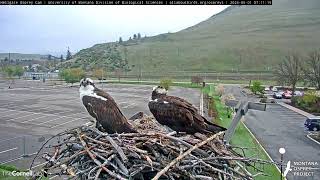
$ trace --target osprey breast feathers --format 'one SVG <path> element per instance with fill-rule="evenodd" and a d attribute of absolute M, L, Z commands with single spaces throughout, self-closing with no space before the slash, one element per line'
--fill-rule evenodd
<path fill-rule="evenodd" d="M 80 98 L 82 101 L 83 96 L 89 96 L 101 99 L 102 100 L 107 101 L 107 99 L 101 96 L 97 95 L 94 91 L 95 88 L 93 86 L 89 85 L 84 87 L 82 85 L 79 89 L 80 94 Z"/>

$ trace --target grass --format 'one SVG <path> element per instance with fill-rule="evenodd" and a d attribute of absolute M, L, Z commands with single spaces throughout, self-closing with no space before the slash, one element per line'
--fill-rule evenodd
<path fill-rule="evenodd" d="M 18 169 L 14 166 L 8 165 L 0 165 L 0 180 L 25 180 L 26 178 L 27 177 L 19 176 L 14 176 L 8 174 L 14 171 L 18 172 L 22 171 Z"/>
<path fill-rule="evenodd" d="M 106 43 L 98 44 L 83 50 L 76 54 L 74 61 L 76 65 L 84 65 L 92 67 L 96 66 L 110 66 L 110 60 L 114 60 L 116 52 L 121 52 L 122 58 L 126 58 L 133 72 L 139 72 L 139 70 L 151 72 L 160 72 L 164 74 L 168 72 L 181 71 L 191 72 L 192 71 L 234 71 L 238 70 L 265 71 L 270 71 L 274 70 L 288 52 L 295 51 L 304 55 L 315 48 L 320 47 L 320 39 L 315 37 L 320 37 L 320 13 L 318 0 L 309 0 L 308 3 L 301 3 L 301 0 L 279 1 L 274 1 L 272 6 L 261 6 L 253 8 L 248 6 L 233 6 L 217 15 L 210 17 L 206 20 L 196 25 L 175 33 L 166 33 L 151 37 L 143 38 L 133 43 L 129 43 L 125 46 L 115 43 Z M 126 45 L 126 39 L 123 39 Z"/>
<path fill-rule="evenodd" d="M 245 151 L 247 157 L 249 157 L 254 156 L 254 157 L 266 160 L 270 160 L 263 150 L 262 148 L 255 140 L 244 125 L 242 121 L 241 123 L 239 123 L 236 129 L 235 133 L 230 142 L 232 145 L 244 147 L 248 147 L 252 148 Z M 229 126 L 231 122 L 231 118 L 228 118 L 228 111 L 226 106 L 222 104 L 219 97 L 217 96 L 213 96 L 216 108 L 218 112 L 219 117 L 215 119 L 215 122 L 220 125 L 224 127 L 229 127 Z M 260 180 L 271 179 L 269 180 L 277 179 L 281 176 L 275 165 L 265 165 L 264 169 L 265 173 L 266 174 L 271 175 L 267 177 L 265 176 L 258 176 L 254 179 L 258 180 Z M 249 170 L 253 173 L 258 173 L 251 169 Z"/>
<path fill-rule="evenodd" d="M 143 85 L 158 85 L 160 84 L 159 81 L 137 81 L 121 80 L 120 82 L 117 80 L 109 80 L 105 83 L 122 84 L 126 84 Z M 173 86 L 179 87 L 192 88 L 201 88 L 202 86 L 198 84 L 193 84 L 186 82 L 174 82 L 170 85 Z"/>
<path fill-rule="evenodd" d="M 47 57 L 46 55 L 34 54 L 30 54 L 14 53 L 10 53 L 10 59 L 17 60 L 15 59 L 24 60 L 37 60 L 46 59 Z M 0 59 L 5 59 L 6 57 L 9 58 L 9 53 L 0 53 Z"/>
<path fill-rule="evenodd" d="M 263 150 L 263 147 L 261 147 L 242 122 L 240 122 L 237 127 L 233 136 L 230 142 L 232 145 L 242 147 L 250 147 L 245 152 L 246 157 L 254 157 L 270 161 L 270 160 L 267 155 Z M 203 89 L 203 92 L 207 94 L 212 97 L 213 97 L 215 105 L 215 108 L 218 113 L 218 117 L 215 118 L 214 122 L 224 127 L 229 127 L 229 124 L 230 126 L 232 120 L 229 115 L 231 114 L 231 110 L 222 103 L 219 96 L 216 95 L 214 86 L 207 86 L 207 87 Z M 275 165 L 265 165 L 264 170 L 265 174 L 271 175 L 267 177 L 265 176 L 259 176 L 255 177 L 255 179 L 260 180 L 271 179 L 269 180 L 278 179 L 279 176 L 280 178 L 280 174 Z M 258 172 L 253 169 L 251 167 L 250 172 L 254 174 Z M 242 154 L 243 153 L 239 151 L 239 153 L 241 153 Z"/>

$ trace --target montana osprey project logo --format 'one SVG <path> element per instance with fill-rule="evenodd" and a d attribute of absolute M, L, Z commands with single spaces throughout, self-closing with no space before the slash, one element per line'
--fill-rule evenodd
<path fill-rule="evenodd" d="M 288 161 L 285 169 L 283 175 L 283 177 L 287 177 L 288 173 L 291 172 L 293 176 L 306 177 L 312 177 L 316 174 L 314 173 L 319 173 L 319 162 L 315 161 Z"/>
<path fill-rule="evenodd" d="M 284 175 L 285 178 L 286 176 L 288 173 L 288 172 L 292 171 L 291 165 L 291 161 L 289 161 L 288 160 L 287 165 L 286 167 L 283 175 Z"/>

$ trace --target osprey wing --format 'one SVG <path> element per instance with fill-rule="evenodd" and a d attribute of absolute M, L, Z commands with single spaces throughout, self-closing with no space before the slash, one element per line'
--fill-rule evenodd
<path fill-rule="evenodd" d="M 93 96 L 83 96 L 83 102 L 89 113 L 92 116 L 99 122 L 108 133 L 113 133 L 132 132 L 136 132 L 133 128 L 128 122 L 126 118 L 122 113 L 120 109 L 116 103 L 110 95 L 102 91 L 97 90 Z"/>
<path fill-rule="evenodd" d="M 163 125 L 165 125 L 176 131 L 183 132 L 193 132 L 197 130 L 193 127 L 195 125 L 192 113 L 187 109 L 185 105 L 179 101 L 172 101 L 168 99 L 161 99 L 163 98 L 159 99 L 151 100 L 148 105 L 151 112 L 159 123 Z"/>
<path fill-rule="evenodd" d="M 197 110 L 192 104 L 185 100 L 181 98 L 173 96 L 166 96 L 162 98 L 163 100 L 168 102 L 174 104 L 180 108 L 185 109 L 190 113 L 192 117 L 192 121 L 193 121 L 191 125 L 194 126 L 191 128 L 195 128 L 192 130 L 199 132 L 218 132 L 226 130 L 226 128 L 219 126 L 209 121 L 204 117 L 200 115 L 197 111 Z"/>

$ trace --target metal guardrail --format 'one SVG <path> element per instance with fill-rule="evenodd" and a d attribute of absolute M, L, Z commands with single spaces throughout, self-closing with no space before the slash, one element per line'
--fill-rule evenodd
<path fill-rule="evenodd" d="M 266 104 L 256 103 L 244 101 L 228 100 L 227 102 L 226 100 L 226 105 L 230 107 L 234 107 L 236 112 L 236 114 L 233 119 L 230 125 L 227 129 L 224 139 L 225 140 L 228 145 L 234 133 L 236 128 L 242 117 L 243 116 L 247 113 L 249 109 L 264 111 L 266 110 Z"/>
<path fill-rule="evenodd" d="M 42 143 L 41 138 L 36 138 L 32 136 L 18 136 L 20 137 L 15 137 L 7 139 L 1 140 L 0 141 L 0 164 L 5 164 L 19 160 L 23 158 L 29 157 L 36 154 L 38 149 L 41 144 Z"/>

